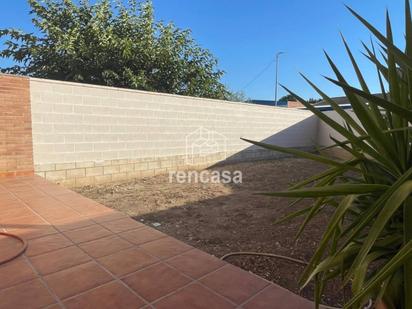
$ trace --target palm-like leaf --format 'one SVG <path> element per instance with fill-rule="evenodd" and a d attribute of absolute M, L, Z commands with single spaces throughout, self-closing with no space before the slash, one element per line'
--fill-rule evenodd
<path fill-rule="evenodd" d="M 299 198 L 315 198 L 313 206 L 293 212 L 278 222 L 301 216 L 306 216 L 298 236 L 309 221 L 325 209 L 333 207 L 334 212 L 320 242 L 301 279 L 302 287 L 312 280 L 316 283 L 315 299 L 318 306 L 325 284 L 330 280 L 338 276 L 344 279 L 342 284 L 351 286 L 353 295 L 344 308 L 360 308 L 364 302 L 370 298 L 384 301 L 387 307 L 412 309 L 412 137 L 409 125 L 412 121 L 412 24 L 409 0 L 405 0 L 405 52 L 398 48 L 393 42 L 389 13 L 386 20 L 386 35 L 380 32 L 353 10 L 348 9 L 379 41 L 381 58 L 377 56 L 373 44 L 370 48 L 364 43 L 365 55 L 376 67 L 383 96 L 373 95 L 348 45 L 343 37 L 343 42 L 359 82 L 360 88 L 349 85 L 331 58 L 326 54 L 327 59 L 336 77 L 327 79 L 342 88 L 351 103 L 356 120 L 308 79 L 304 78 L 335 111 L 347 125 L 342 125 L 317 109 L 290 90 L 286 89 L 332 129 L 342 136 L 344 141 L 331 137 L 332 145 L 322 149 L 339 148 L 350 155 L 351 159 L 341 161 L 322 154 L 307 153 L 299 150 L 246 140 L 260 147 L 301 157 L 319 162 L 329 166 L 327 170 L 293 186 L 288 191 L 265 193 L 266 195 Z"/>

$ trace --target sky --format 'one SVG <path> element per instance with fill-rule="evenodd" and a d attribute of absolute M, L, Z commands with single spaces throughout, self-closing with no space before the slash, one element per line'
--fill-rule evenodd
<path fill-rule="evenodd" d="M 191 29 L 192 35 L 201 46 L 210 50 L 218 60 L 220 69 L 226 71 L 222 81 L 233 91 L 243 91 L 248 98 L 274 100 L 275 78 L 275 54 L 280 51 L 284 52 L 279 61 L 279 82 L 305 98 L 318 97 L 315 91 L 300 77 L 299 72 L 306 75 L 330 96 L 342 95 L 340 89 L 326 81 L 321 75 L 333 76 L 323 54 L 324 49 L 330 54 L 347 79 L 357 85 L 355 76 L 342 44 L 339 32 L 343 33 L 356 57 L 372 90 L 377 92 L 379 88 L 375 69 L 361 53 L 362 48 L 361 41 L 370 41 L 370 34 L 348 11 L 343 4 L 349 5 L 379 29 L 383 31 L 385 27 L 385 10 L 389 9 L 394 30 L 395 41 L 401 48 L 404 34 L 403 20 L 404 0 L 233 0 L 153 0 L 156 19 L 175 23 L 179 28 Z M 29 13 L 29 7 L 26 0 L 2 0 L 0 4 L 0 28 L 18 28 L 28 32 L 34 31 Z M 0 58 L 0 67 L 7 66 L 11 62 Z M 279 97 L 286 93 L 279 88 Z"/>

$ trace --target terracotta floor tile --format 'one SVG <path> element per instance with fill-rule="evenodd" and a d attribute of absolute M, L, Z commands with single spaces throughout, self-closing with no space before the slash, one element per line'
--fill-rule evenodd
<path fill-rule="evenodd" d="M 72 210 L 67 207 L 64 208 L 60 205 L 58 209 L 54 208 L 55 209 L 46 208 L 45 206 L 45 210 L 41 212 L 37 212 L 47 221 L 52 224 L 56 224 L 54 223 L 62 220 L 71 218 L 75 219 L 77 218 L 81 218 L 81 215 Z"/>
<path fill-rule="evenodd" d="M 45 183 L 47 194 L 56 197 L 60 195 L 63 195 L 71 192 L 73 192 L 68 189 L 60 185 L 56 185 L 51 188 L 49 187 L 49 183 L 47 182 Z"/>
<path fill-rule="evenodd" d="M 0 266 L 0 289 L 6 288 L 36 278 L 36 275 L 28 264 L 23 258 L 19 258 Z"/>
<path fill-rule="evenodd" d="M 132 243 L 138 245 L 158 239 L 165 237 L 167 237 L 167 235 L 155 229 L 147 227 L 139 229 L 128 231 L 119 234 L 119 235 L 127 240 Z"/>
<path fill-rule="evenodd" d="M 129 290 L 125 286 L 118 282 L 112 282 L 70 299 L 64 303 L 67 309 L 117 309 L 140 308 L 146 304 Z"/>
<path fill-rule="evenodd" d="M 84 201 L 82 198 L 82 196 L 72 191 L 68 190 L 67 191 L 57 195 L 54 195 L 54 198 L 66 204 L 68 207 L 73 208 L 74 205 L 79 201 Z"/>
<path fill-rule="evenodd" d="M 49 274 L 55 272 L 81 264 L 90 261 L 91 259 L 89 256 L 76 246 L 69 247 L 57 250 L 30 258 L 30 260 L 33 265 L 38 271 L 41 275 Z"/>
<path fill-rule="evenodd" d="M 26 202 L 27 205 L 34 210 L 38 210 L 41 211 L 47 209 L 45 208 L 56 209 L 64 208 L 65 207 L 63 203 L 48 195 L 44 196 L 42 196 L 34 197 L 27 201 Z"/>
<path fill-rule="evenodd" d="M 31 200 L 33 198 L 37 197 L 46 196 L 46 194 L 38 190 L 33 189 L 33 190 L 28 191 L 24 192 L 19 192 L 15 193 L 17 197 L 25 202 L 27 202 Z"/>
<path fill-rule="evenodd" d="M 50 197 L 46 197 L 41 199 L 35 199 L 27 203 L 32 209 L 46 220 L 51 223 L 51 222 L 80 216 L 80 214 L 76 212 L 72 209 L 68 207 L 66 207 L 64 203 Z"/>
<path fill-rule="evenodd" d="M 129 230 L 137 229 L 140 228 L 145 227 L 147 226 L 134 220 L 130 218 L 125 218 L 112 221 L 111 221 L 99 223 L 103 226 L 114 233 L 120 233 Z"/>
<path fill-rule="evenodd" d="M 274 308 L 313 308 L 312 303 L 266 281 L 223 262 L 122 214 L 60 186 L 52 184 L 36 176 L 11 179 L 0 179 L 0 227 L 30 240 L 27 255 L 0 267 L 0 308 L 43 308 L 56 309 L 62 307 L 50 293 L 51 289 L 64 301 L 67 308 L 120 308 L 153 307 L 145 304 L 143 297 L 150 301 L 154 301 L 153 308 L 189 309 L 196 308 L 232 308 L 237 304 L 247 309 Z M 0 255 L 12 252 L 20 244 L 0 237 Z M 49 289 L 38 279 L 36 271 L 43 275 Z M 187 277 L 201 278 L 201 283 L 190 283 L 191 279 Z M 110 273 L 123 278 L 123 282 L 116 281 Z M 91 256 L 97 258 L 99 263 L 92 260 Z M 70 243 L 75 242 L 79 247 Z"/>
<path fill-rule="evenodd" d="M 120 212 L 112 210 L 110 210 L 108 211 L 103 213 L 93 214 L 95 215 L 90 215 L 89 218 L 98 223 L 101 223 L 109 221 L 113 221 L 119 219 L 128 218 L 126 215 Z"/>
<path fill-rule="evenodd" d="M 30 224 L 24 225 L 25 224 L 20 225 L 17 229 L 16 227 L 10 228 L 6 227 L 8 232 L 15 234 L 28 240 L 53 234 L 58 233 L 58 232 L 53 226 L 44 224 L 43 222 L 43 225 L 34 225 Z"/>
<path fill-rule="evenodd" d="M 109 236 L 113 235 L 112 234 L 111 232 L 97 224 L 96 224 L 83 228 L 64 232 L 63 233 L 76 244 L 90 241 Z"/>
<path fill-rule="evenodd" d="M 24 217 L 32 215 L 33 213 L 29 208 L 25 207 L 15 207 L 6 211 L 2 211 L 2 220 Z"/>
<path fill-rule="evenodd" d="M 223 298 L 215 294 L 203 287 L 197 284 L 193 284 L 183 289 L 178 292 L 167 297 L 154 304 L 154 307 L 158 309 L 177 309 L 175 308 L 184 309 L 212 309 L 222 309 L 233 308 L 235 307 Z"/>
<path fill-rule="evenodd" d="M 12 192 L 17 195 L 20 194 L 37 193 L 37 195 L 41 195 L 42 193 L 42 191 L 31 185 L 30 184 L 29 182 L 25 181 L 23 182 L 21 187 L 19 187 L 9 188 L 9 191 Z"/>
<path fill-rule="evenodd" d="M 1 223 L 5 224 L 7 228 L 11 229 L 15 228 L 19 228 L 23 225 L 32 225 L 36 227 L 39 226 L 43 226 L 45 225 L 50 226 L 50 224 L 46 221 L 34 213 L 30 214 L 30 215 L 22 217 L 11 219 L 5 219 L 4 217 L 0 218 L 0 223 Z"/>
<path fill-rule="evenodd" d="M 148 301 L 151 302 L 176 290 L 188 284 L 191 280 L 177 271 L 162 263 L 160 263 L 149 267 L 143 270 L 137 272 L 123 279 L 123 281 L 140 295 Z"/>
<path fill-rule="evenodd" d="M 38 255 L 59 249 L 67 247 L 74 244 L 62 234 L 58 233 L 59 234 L 55 234 L 46 236 L 29 241 L 28 247 L 26 253 L 27 256 L 33 256 Z"/>
<path fill-rule="evenodd" d="M 0 309 L 20 308 L 24 309 L 37 308 L 41 308 L 48 305 L 55 303 L 55 301 L 48 291 L 41 282 L 41 281 L 37 279 L 31 281 L 20 284 L 10 288 L 1 290 L 0 293 Z"/>
<path fill-rule="evenodd" d="M 85 227 L 95 224 L 96 223 L 91 220 L 84 217 L 79 217 L 75 218 L 65 219 L 62 220 L 54 221 L 53 224 L 56 229 L 62 232 L 67 231 L 84 228 Z"/>
<path fill-rule="evenodd" d="M 9 195 L 6 193 L 0 193 L 2 197 L 0 201 L 0 209 L 8 209 L 15 205 L 16 204 L 22 205 L 22 204 L 18 199 L 11 195 Z"/>
<path fill-rule="evenodd" d="M 127 249 L 102 258 L 98 259 L 99 262 L 110 271 L 117 276 L 122 276 L 135 271 L 151 264 L 157 262 L 157 260 L 144 252 L 143 250 L 135 248 L 130 248 L 132 249 Z"/>
<path fill-rule="evenodd" d="M 91 216 L 107 212 L 110 210 L 106 207 L 92 200 L 86 198 L 79 195 L 78 199 L 76 199 L 70 202 L 65 202 L 65 204 L 79 213 L 86 216 Z"/>
<path fill-rule="evenodd" d="M 231 265 L 227 265 L 202 279 L 201 282 L 218 293 L 230 299 L 237 304 L 241 304 L 270 284 L 268 282 L 256 276 Z"/>
<path fill-rule="evenodd" d="M 2 260 L 6 260 L 12 257 L 23 248 L 23 243 L 17 239 L 16 238 L 0 235 L 0 261 Z"/>
<path fill-rule="evenodd" d="M 227 263 L 215 257 L 196 249 L 194 249 L 180 255 L 167 261 L 167 263 L 173 266 L 178 269 L 184 273 L 196 279 L 205 275 L 210 272 L 215 270 L 221 267 Z"/>
<path fill-rule="evenodd" d="M 0 200 L 0 214 L 3 216 L 1 217 L 3 220 L 5 212 L 11 211 L 15 209 L 28 209 L 24 204 L 18 201 L 14 201 L 6 202 L 1 203 L 3 198 L 3 196 Z M 0 195 L 1 197 L 1 192 Z"/>
<path fill-rule="evenodd" d="M 95 262 L 90 262 L 85 264 L 79 265 L 44 277 L 44 279 L 48 285 L 56 294 L 59 298 L 64 299 L 69 297 L 96 287 L 112 280 L 113 278 Z"/>
<path fill-rule="evenodd" d="M 92 257 L 96 258 L 108 255 L 128 248 L 133 245 L 128 242 L 120 237 L 113 235 L 115 236 L 111 236 L 92 241 L 80 244 L 79 246 Z"/>
<path fill-rule="evenodd" d="M 42 308 L 45 309 L 60 309 L 64 308 L 62 307 L 58 304 L 52 304 L 54 305 L 49 305 L 49 306 Z"/>
<path fill-rule="evenodd" d="M 243 308 L 248 309 L 265 309 L 269 308 L 290 309 L 310 309 L 314 308 L 314 304 L 308 300 L 301 297 L 293 294 L 289 291 L 275 285 L 271 285 L 243 306 Z"/>
<path fill-rule="evenodd" d="M 171 237 L 166 237 L 168 238 L 164 238 L 143 244 L 141 247 L 152 255 L 162 259 L 170 258 L 171 257 L 182 253 L 191 249 L 192 247 L 181 242 Z"/>

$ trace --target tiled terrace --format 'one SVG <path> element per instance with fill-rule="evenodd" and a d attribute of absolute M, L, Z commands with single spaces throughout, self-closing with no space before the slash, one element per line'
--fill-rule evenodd
<path fill-rule="evenodd" d="M 93 201 L 57 185 L 49 183 L 39 177 L 0 178 L 0 229 L 28 239 L 28 248 L 24 255 L 13 261 L 0 266 L 0 308 L 180 308 L 281 308 L 314 308 L 312 303 L 260 278 L 209 255 Z M 2 237 L 0 241 L 0 261 L 17 250 L 21 244 L 14 239 Z"/>

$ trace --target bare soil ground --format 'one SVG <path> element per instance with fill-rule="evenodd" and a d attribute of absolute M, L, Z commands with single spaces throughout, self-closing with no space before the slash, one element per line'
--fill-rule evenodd
<path fill-rule="evenodd" d="M 291 209 L 287 207 L 292 200 L 284 198 L 277 198 L 255 195 L 259 192 L 267 192 L 286 189 L 289 185 L 323 170 L 323 166 L 306 160 L 289 158 L 279 160 L 242 163 L 213 168 L 215 170 L 243 171 L 243 183 L 238 185 L 230 184 L 169 183 L 169 176 L 158 176 L 124 183 L 85 187 L 77 189 L 78 192 L 107 206 L 121 211 L 138 220 L 155 227 L 161 231 L 209 253 L 219 257 L 234 251 L 249 251 L 275 253 L 308 261 L 328 221 L 329 213 L 325 212 L 313 220 L 299 240 L 295 242 L 295 236 L 301 222 L 300 218 L 278 225 L 274 225 L 275 221 L 281 218 L 292 210 L 309 205 L 310 200 L 304 201 Z M 297 283 L 303 267 L 290 262 L 271 258 L 270 257 L 230 257 L 227 261 L 256 274 L 312 300 L 313 285 L 300 291 Z M 339 306 L 343 299 L 343 293 L 337 281 L 327 288 L 323 300 L 325 304 Z"/>

